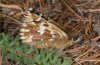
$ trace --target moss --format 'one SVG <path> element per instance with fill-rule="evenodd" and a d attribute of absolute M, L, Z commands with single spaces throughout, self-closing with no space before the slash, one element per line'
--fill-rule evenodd
<path fill-rule="evenodd" d="M 71 59 L 64 58 L 59 56 L 59 54 L 57 54 L 56 50 L 52 49 L 44 48 L 46 49 L 39 50 L 35 48 L 31 47 L 30 47 L 27 45 L 20 42 L 20 36 L 15 36 L 15 37 L 8 34 L 0 33 L 0 48 L 2 49 L 3 57 L 3 64 L 4 64 L 8 65 L 5 63 L 8 62 L 14 65 L 14 64 L 23 65 L 71 65 L 72 63 Z"/>

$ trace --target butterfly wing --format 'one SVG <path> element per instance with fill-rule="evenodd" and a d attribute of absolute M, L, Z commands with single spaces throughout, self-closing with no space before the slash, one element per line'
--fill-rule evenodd
<path fill-rule="evenodd" d="M 24 22 L 22 25 L 22 29 L 21 27 L 20 33 L 22 41 L 23 42 L 30 44 L 32 46 L 34 46 L 40 48 L 52 47 L 52 48 L 56 47 L 54 48 L 60 48 L 64 47 L 67 43 L 68 41 L 68 37 L 66 33 L 57 27 L 53 24 L 49 22 L 49 19 L 48 21 L 42 18 L 41 19 L 37 21 L 38 20 L 34 20 L 31 22 L 27 22 L 29 23 Z M 34 16 L 36 15 L 32 16 L 33 19 L 38 17 Z M 26 19 L 28 18 L 24 18 Z M 25 20 L 27 21 L 29 20 Z"/>

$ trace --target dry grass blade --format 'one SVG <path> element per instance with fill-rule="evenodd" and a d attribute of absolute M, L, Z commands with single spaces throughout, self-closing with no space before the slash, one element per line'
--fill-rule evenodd
<path fill-rule="evenodd" d="M 21 8 L 17 5 L 12 5 L 0 4 L 0 7 L 10 8 L 12 9 L 16 9 L 22 11 L 23 11 L 22 8 Z"/>
<path fill-rule="evenodd" d="M 70 6 L 68 6 L 66 2 L 63 0 L 60 1 L 63 2 L 63 3 L 69 10 L 70 11 L 77 17 L 82 21 L 83 21 L 82 17 L 80 16 L 71 9 Z"/>
<path fill-rule="evenodd" d="M 0 15 L 8 18 L 16 22 L 12 22 L 12 23 L 18 23 L 18 24 L 21 24 L 21 22 L 13 18 L 8 16 L 8 15 L 0 13 Z M 10 23 L 11 23 L 11 22 Z"/>
<path fill-rule="evenodd" d="M 79 62 L 80 64 L 87 61 L 91 62 L 95 61 L 93 62 L 100 62 L 100 58 L 88 58 L 84 59 L 78 59 L 82 61 Z"/>
<path fill-rule="evenodd" d="M 92 39 L 91 40 L 91 41 L 95 41 L 100 40 L 100 36 L 98 36 Z"/>
<path fill-rule="evenodd" d="M 79 64 L 80 64 L 86 61 L 97 61 L 95 60 L 100 61 L 100 58 L 93 58 L 93 55 L 91 57 L 87 55 L 89 55 L 89 51 L 90 52 L 96 47 L 98 43 L 96 42 L 92 42 L 91 47 L 90 49 L 89 49 L 85 52 L 79 56 L 75 58 L 75 61 Z M 98 55 L 98 54 L 94 56 L 95 57 L 96 56 L 100 56 L 100 54 Z M 87 56 L 88 56 L 88 57 L 87 58 Z"/>

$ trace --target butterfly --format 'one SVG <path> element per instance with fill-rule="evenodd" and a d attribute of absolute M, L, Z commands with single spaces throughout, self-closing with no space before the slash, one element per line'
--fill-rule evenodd
<path fill-rule="evenodd" d="M 68 35 L 62 30 L 55 25 L 50 22 L 54 20 L 48 19 L 49 18 L 45 16 L 37 10 L 33 8 L 30 8 L 30 9 L 24 12 L 22 18 L 23 23 L 21 25 L 20 34 L 20 38 L 24 44 L 25 43 L 26 43 L 30 45 L 31 46 L 33 46 L 39 48 L 48 48 L 46 47 L 53 48 L 60 48 L 58 49 L 62 48 L 67 44 L 68 40 Z"/>

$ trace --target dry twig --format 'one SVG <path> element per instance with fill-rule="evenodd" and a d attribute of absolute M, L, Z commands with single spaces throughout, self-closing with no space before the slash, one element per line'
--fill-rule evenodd
<path fill-rule="evenodd" d="M 16 9 L 22 11 L 23 11 L 22 8 L 21 8 L 17 5 L 11 5 L 1 4 L 0 2 L 0 7 L 11 8 L 12 9 Z"/>

